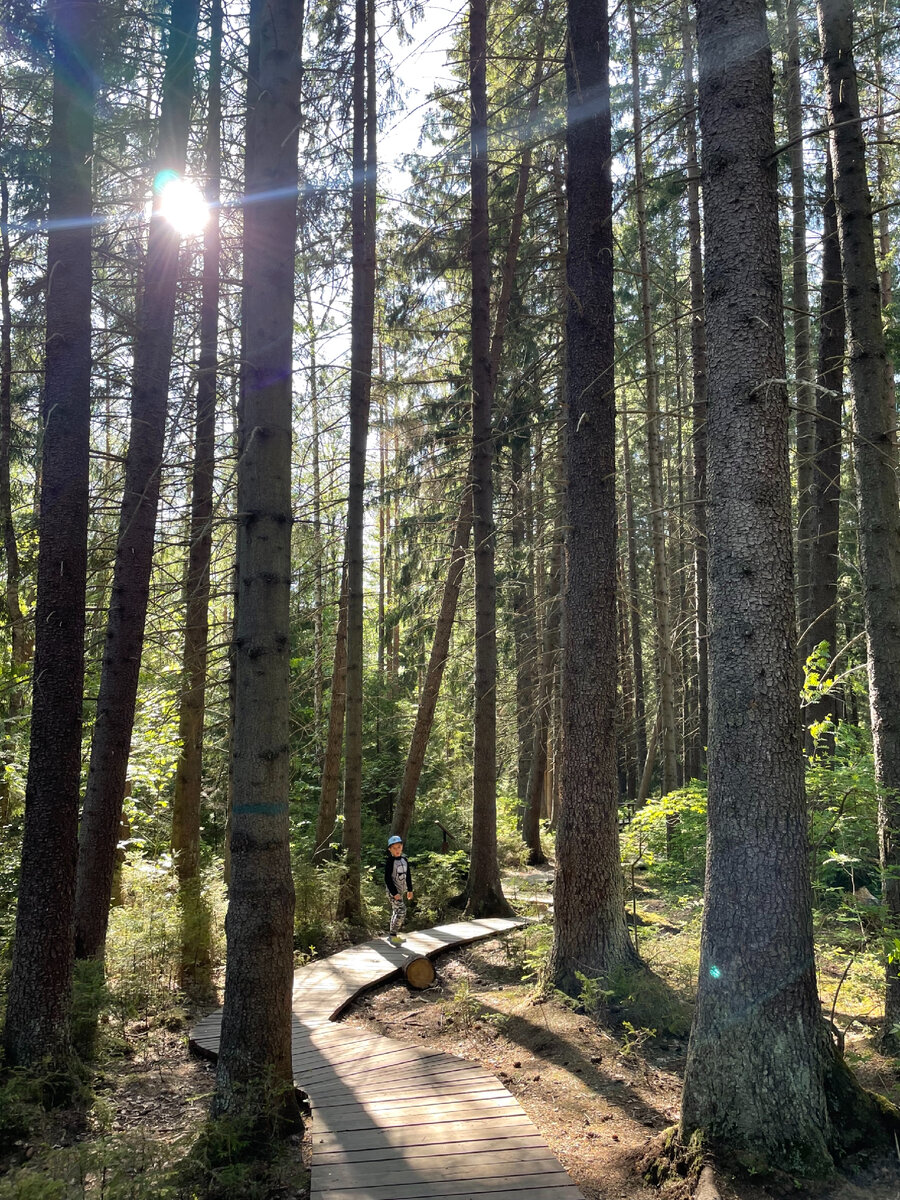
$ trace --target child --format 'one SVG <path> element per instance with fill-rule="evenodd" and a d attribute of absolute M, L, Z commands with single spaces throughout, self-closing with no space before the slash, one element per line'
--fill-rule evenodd
<path fill-rule="evenodd" d="M 388 852 L 385 863 L 384 876 L 387 892 L 392 904 L 389 941 L 396 945 L 402 942 L 399 932 L 404 922 L 406 914 L 406 901 L 413 898 L 411 870 L 409 862 L 403 853 L 403 839 L 397 835 L 391 835 L 388 840 Z"/>

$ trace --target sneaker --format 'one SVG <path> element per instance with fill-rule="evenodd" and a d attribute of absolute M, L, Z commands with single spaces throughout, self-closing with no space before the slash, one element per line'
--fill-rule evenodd
<path fill-rule="evenodd" d="M 404 939 L 401 935 L 397 934 L 392 934 L 388 937 L 388 941 L 393 945 L 397 946 L 401 945 Z"/>

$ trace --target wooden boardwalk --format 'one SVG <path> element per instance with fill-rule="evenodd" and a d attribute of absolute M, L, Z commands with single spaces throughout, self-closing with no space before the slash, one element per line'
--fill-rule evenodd
<path fill-rule="evenodd" d="M 401 1197 L 512 1200 L 583 1200 L 520 1105 L 492 1074 L 465 1060 L 377 1035 L 369 1036 L 330 1022 L 361 992 L 398 974 L 412 954 L 434 956 L 448 949 L 497 935 L 526 923 L 518 920 L 490 919 L 452 924 L 410 934 L 399 948 L 377 939 L 298 969 L 294 980 L 292 1048 L 295 1081 L 309 1096 L 313 1114 L 312 1200 L 397 1200 Z M 221 1012 L 209 1015 L 191 1031 L 191 1047 L 207 1056 L 217 1053 Z"/>

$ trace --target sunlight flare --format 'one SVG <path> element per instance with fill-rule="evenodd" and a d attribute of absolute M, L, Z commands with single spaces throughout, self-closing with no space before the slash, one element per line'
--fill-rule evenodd
<path fill-rule="evenodd" d="M 191 236 L 202 232 L 209 218 L 209 207 L 197 185 L 181 178 L 175 172 L 167 171 L 159 174 L 154 181 L 154 191 L 158 199 L 158 210 L 165 220 L 183 237 Z"/>

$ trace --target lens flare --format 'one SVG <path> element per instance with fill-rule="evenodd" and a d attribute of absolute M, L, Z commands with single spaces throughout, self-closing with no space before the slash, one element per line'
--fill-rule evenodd
<path fill-rule="evenodd" d="M 715 980 L 721 979 L 722 973 L 721 969 L 717 966 L 714 965 L 710 967 L 709 972 L 710 976 Z"/>
<path fill-rule="evenodd" d="M 174 171 L 164 171 L 159 173 L 154 181 L 154 192 L 157 198 L 159 214 L 183 237 L 201 233 L 209 218 L 209 208 L 200 190 L 195 184 L 180 178 Z"/>

